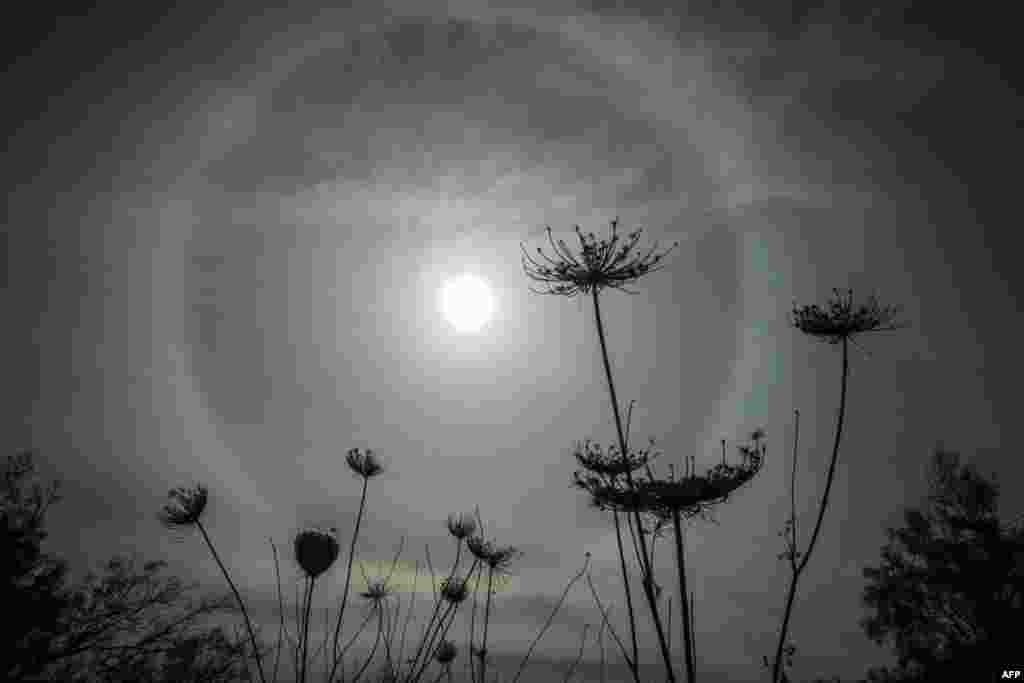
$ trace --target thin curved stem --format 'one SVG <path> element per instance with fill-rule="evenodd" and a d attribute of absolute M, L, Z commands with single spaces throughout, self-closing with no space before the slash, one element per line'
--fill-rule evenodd
<path fill-rule="evenodd" d="M 332 653 L 334 660 L 328 680 L 333 680 L 338 662 L 337 654 L 338 642 L 350 588 L 355 547 L 357 541 L 364 512 L 367 492 L 368 478 L 364 477 L 359 509 L 353 535 L 350 544 L 348 564 L 342 599 L 337 619 L 332 645 Z"/>
<path fill-rule="evenodd" d="M 589 564 L 589 556 L 583 567 L 568 583 L 555 607 L 550 614 L 542 629 L 540 630 L 528 649 L 520 664 L 515 677 L 511 683 L 517 683 L 521 674 L 535 647 L 540 640 L 549 628 L 555 616 L 564 603 L 568 593 L 572 587 L 587 571 Z"/>
<path fill-rule="evenodd" d="M 301 649 L 300 672 L 299 679 L 300 683 L 305 683 L 307 671 L 309 652 L 309 628 L 311 617 L 311 613 L 312 597 L 315 584 L 315 578 L 311 576 L 307 576 L 307 585 L 304 596 Z"/>
<path fill-rule="evenodd" d="M 261 683 L 266 683 L 266 678 L 263 669 L 259 648 L 246 607 L 235 585 L 214 546 L 204 526 L 200 520 L 196 520 L 196 525 L 200 531 L 215 560 L 228 583 L 231 590 L 239 606 L 242 613 L 253 650 L 253 655 L 256 660 L 257 667 L 260 677 Z"/>
<path fill-rule="evenodd" d="M 653 592 L 653 569 L 647 562 L 649 558 L 645 540 L 642 531 L 643 527 L 639 511 L 633 510 L 641 548 L 640 561 L 643 577 L 642 583 L 649 607 L 656 629 L 669 683 L 675 683 L 675 674 L 672 666 L 670 652 Z M 625 459 L 628 455 L 627 446 L 608 354 L 604 327 L 600 309 L 598 288 L 595 287 L 592 292 L 596 323 L 605 373 L 611 399 L 621 455 Z M 633 489 L 634 485 L 630 471 L 626 469 L 626 475 L 629 486 Z"/>
<path fill-rule="evenodd" d="M 276 547 L 271 539 L 268 539 L 271 545 L 274 559 L 280 621 L 276 650 L 273 678 L 273 682 L 277 683 L 278 677 L 281 651 L 283 643 L 284 622 L 283 599 L 280 576 L 279 564 Z"/>
<path fill-rule="evenodd" d="M 788 590 L 784 614 L 773 664 L 772 677 L 773 683 L 778 683 L 782 669 L 782 656 L 787 634 L 798 581 L 806 567 L 818 538 L 834 477 L 844 423 L 849 365 L 847 338 L 842 340 L 842 350 L 840 399 L 837 418 L 837 424 L 833 446 L 833 450 L 825 488 L 810 541 L 800 563 L 794 566 Z"/>
<path fill-rule="evenodd" d="M 492 592 L 493 567 L 489 567 L 488 572 L 488 583 L 487 596 L 484 621 L 483 638 L 481 648 L 481 683 L 486 683 L 487 655 L 487 647 L 489 620 Z"/>

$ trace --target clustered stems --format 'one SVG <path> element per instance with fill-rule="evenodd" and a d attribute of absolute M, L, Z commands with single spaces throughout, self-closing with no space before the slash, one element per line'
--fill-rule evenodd
<path fill-rule="evenodd" d="M 670 649 L 665 635 L 653 590 L 653 568 L 648 564 L 649 556 L 644 535 L 639 509 L 634 509 L 633 513 L 640 550 L 639 554 L 642 584 L 657 634 L 669 683 L 675 683 L 675 673 L 672 666 Z M 623 429 L 616 392 L 609 359 L 599 301 L 599 288 L 595 287 L 591 290 L 604 370 L 611 399 L 620 451 L 624 457 L 629 452 L 625 434 Z M 639 680 L 638 663 L 635 652 L 633 666 L 634 679 Z M 626 477 L 629 487 L 633 488 L 634 484 L 630 470 L 626 468 Z M 636 638 L 635 623 L 631 620 L 634 642 Z M 690 683 L 695 681 L 691 676 Z"/>
<path fill-rule="evenodd" d="M 760 471 L 765 453 L 761 443 L 763 430 L 754 431 L 754 447 L 743 450 L 744 462 L 736 467 L 723 462 L 702 475 L 697 475 L 693 456 L 687 457 L 684 477 L 657 480 L 649 467 L 650 452 L 632 453 L 629 448 L 629 425 L 624 428 L 607 346 L 607 337 L 599 301 L 602 289 L 626 289 L 640 278 L 658 269 L 671 249 L 659 251 L 657 243 L 645 251 L 638 248 L 641 230 L 635 230 L 625 240 L 617 233 L 618 219 L 612 221 L 609 235 L 602 239 L 576 228 L 580 251 L 572 251 L 563 240 L 554 240 L 550 228 L 546 229 L 551 254 L 538 247 L 536 257 L 523 248 L 523 268 L 528 277 L 546 288 L 538 293 L 568 296 L 591 294 L 603 370 L 612 406 L 618 449 L 606 459 L 600 450 L 585 444 L 575 456 L 589 474 L 575 473 L 575 485 L 589 493 L 596 508 L 612 511 L 629 615 L 634 657 L 623 654 L 636 683 L 640 683 L 636 627 L 618 513 L 624 512 L 640 574 L 640 581 L 656 632 L 668 683 L 676 682 L 669 641 L 662 623 L 658 600 L 661 590 L 654 578 L 654 542 L 663 527 L 671 524 L 675 529 L 676 560 L 679 582 L 687 681 L 693 683 L 697 680 L 692 596 L 687 587 L 682 529 L 683 518 L 706 517 L 712 506 L 721 503 Z M 647 481 L 635 479 L 632 470 L 646 468 Z M 646 529 L 642 514 L 653 518 L 654 527 Z M 649 548 L 645 536 L 653 537 Z"/>

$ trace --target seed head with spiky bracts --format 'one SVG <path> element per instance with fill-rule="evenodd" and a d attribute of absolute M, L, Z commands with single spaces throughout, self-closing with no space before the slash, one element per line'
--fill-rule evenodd
<path fill-rule="evenodd" d="M 865 333 L 900 329 L 908 325 L 898 320 L 900 308 L 896 306 L 881 306 L 875 296 L 870 296 L 865 303 L 855 307 L 853 303 L 853 290 L 833 289 L 834 296 L 825 307 L 814 304 L 794 307 L 791 314 L 791 323 L 803 333 L 816 337 L 831 344 Z"/>
<path fill-rule="evenodd" d="M 619 483 L 601 484 L 592 481 L 581 487 L 588 491 L 594 504 L 602 509 L 624 512 L 638 511 L 652 514 L 663 521 L 677 512 L 688 518 L 706 513 L 710 507 L 726 501 L 735 490 L 752 479 L 761 469 L 766 451 L 759 437 L 755 446 L 740 446 L 742 461 L 738 466 L 724 463 L 717 464 L 700 476 L 691 470 L 687 475 L 677 479 L 674 475 L 664 479 L 649 478 L 635 480 L 632 487 L 624 486 Z"/>
<path fill-rule="evenodd" d="M 473 556 L 488 566 L 492 570 L 500 572 L 507 570 L 513 560 L 521 554 L 514 546 L 497 546 L 494 542 L 486 540 L 481 536 L 477 535 L 469 538 L 467 542 L 467 546 Z"/>
<path fill-rule="evenodd" d="M 457 647 L 453 642 L 443 639 L 434 652 L 434 658 L 443 665 L 448 664 L 455 659 L 457 652 Z"/>
<path fill-rule="evenodd" d="M 208 502 L 208 488 L 200 483 L 192 487 L 178 487 L 171 489 L 168 493 L 169 501 L 158 514 L 158 519 L 166 526 L 170 528 L 192 526 L 199 522 Z"/>
<path fill-rule="evenodd" d="M 315 579 L 327 571 L 338 558 L 340 547 L 334 530 L 325 530 L 310 528 L 297 533 L 294 540 L 294 556 L 296 562 L 307 577 Z"/>
<path fill-rule="evenodd" d="M 383 471 L 383 466 L 372 449 L 368 449 L 364 452 L 357 448 L 350 448 L 346 455 L 346 463 L 353 473 L 362 478 L 368 479 L 378 475 Z"/>
<path fill-rule="evenodd" d="M 597 477 L 607 480 L 616 479 L 623 476 L 628 472 L 632 473 L 647 465 L 662 453 L 654 450 L 654 440 L 649 440 L 649 447 L 644 449 L 631 449 L 626 458 L 622 457 L 618 446 L 612 445 L 605 451 L 600 445 L 586 439 L 575 444 L 573 455 L 577 462 L 589 473 Z"/>
<path fill-rule="evenodd" d="M 369 601 L 375 606 L 379 606 L 381 602 L 391 595 L 392 592 L 386 579 L 375 578 L 367 581 L 367 590 L 360 592 L 360 596 Z"/>
<path fill-rule="evenodd" d="M 451 535 L 460 541 L 472 536 L 475 532 L 477 527 L 476 522 L 472 516 L 467 514 L 461 514 L 457 515 L 451 514 L 448 518 L 446 526 Z"/>
<path fill-rule="evenodd" d="M 553 252 L 549 255 L 538 246 L 535 256 L 522 247 L 522 265 L 527 277 L 545 287 L 535 293 L 569 296 L 609 288 L 630 292 L 626 287 L 643 276 L 659 270 L 664 259 L 677 245 L 659 251 L 657 241 L 648 250 L 638 249 L 642 230 L 637 229 L 624 237 L 617 232 L 618 219 L 611 221 L 609 237 L 600 239 L 592 232 L 584 234 L 579 227 L 575 228 L 581 249 L 576 253 L 562 240 L 553 238 L 550 226 L 546 229 L 548 241 Z"/>
<path fill-rule="evenodd" d="M 454 576 L 445 579 L 441 584 L 440 593 L 441 597 L 448 602 L 456 605 L 462 603 L 467 597 L 469 593 L 468 579 Z"/>

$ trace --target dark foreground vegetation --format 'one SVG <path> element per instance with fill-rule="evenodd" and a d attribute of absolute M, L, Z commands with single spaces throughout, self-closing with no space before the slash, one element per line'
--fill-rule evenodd
<path fill-rule="evenodd" d="M 410 595 L 405 607 L 388 574 L 353 584 L 353 566 L 371 482 L 385 465 L 371 449 L 350 448 L 344 460 L 361 487 L 359 507 L 345 554 L 336 529 L 302 529 L 291 540 L 291 552 L 303 588 L 294 619 L 286 619 L 278 565 L 278 621 L 273 638 L 264 638 L 203 520 L 211 492 L 203 485 L 173 488 L 158 515 L 160 523 L 205 545 L 230 590 L 222 596 L 196 596 L 196 588 L 164 575 L 165 563 L 117 556 L 80 582 L 71 582 L 65 562 L 44 550 L 46 510 L 58 500 L 56 486 L 38 481 L 30 451 L 8 457 L 3 465 L 0 555 L 4 573 L 0 605 L 7 616 L 0 675 L 8 681 L 176 681 L 185 682 L 310 680 L 406 683 L 463 680 L 484 683 L 497 680 L 496 655 L 488 650 L 496 587 L 513 569 L 519 550 L 487 537 L 479 515 L 451 515 L 446 525 L 456 547 L 453 566 L 438 574 L 428 562 L 431 607 L 409 635 L 414 602 Z M 660 455 L 652 440 L 642 449 L 630 444 L 631 402 L 619 402 L 599 295 L 628 287 L 661 268 L 671 249 L 639 248 L 640 232 L 620 235 L 615 221 L 606 239 L 577 231 L 578 249 L 548 235 L 547 248 L 523 249 L 523 269 L 543 294 L 587 297 L 592 307 L 603 375 L 615 420 L 614 441 L 607 447 L 588 437 L 576 442 L 574 484 L 609 521 L 615 533 L 626 623 L 621 634 L 609 618 L 611 600 L 597 594 L 589 572 L 589 557 L 569 579 L 546 623 L 524 650 L 518 667 L 501 675 L 500 681 L 530 680 L 527 665 L 571 589 L 584 579 L 602 620 L 591 633 L 580 633 L 579 654 L 561 679 L 593 680 L 593 661 L 581 664 L 587 642 L 602 643 L 598 680 L 696 682 L 701 675 L 691 591 L 687 584 L 684 525 L 702 522 L 761 473 L 766 454 L 764 429 L 753 430 L 747 443 L 735 444 L 739 460 L 728 458 L 723 440 L 721 463 L 699 473 L 692 458 L 657 475 L 650 464 Z M 867 681 L 982 681 L 1013 652 L 1024 606 L 1024 525 L 1004 523 L 998 515 L 999 488 L 953 454 L 939 450 L 933 457 L 929 496 L 921 506 L 906 511 L 904 528 L 890 529 L 878 566 L 864 568 L 863 603 L 870 613 L 861 624 L 867 636 L 896 655 L 897 666 L 865 672 Z M 790 322 L 797 331 L 839 349 L 840 393 L 827 475 L 809 534 L 796 517 L 794 482 L 799 440 L 799 412 L 791 459 L 790 514 L 781 533 L 790 578 L 782 600 L 784 609 L 773 653 L 759 653 L 767 681 L 789 681 L 797 653 L 787 636 L 791 615 L 798 605 L 799 583 L 822 533 L 843 436 L 851 345 L 862 335 L 901 328 L 893 307 L 881 306 L 874 297 L 855 304 L 852 291 L 837 291 L 827 305 L 794 306 Z M 316 588 L 340 559 L 347 569 L 336 616 L 320 644 L 310 636 Z M 676 575 L 659 581 L 653 559 L 656 541 L 668 537 Z M 649 618 L 656 641 L 641 649 L 637 623 Z M 348 654 L 362 633 L 373 643 L 368 653 Z M 469 626 L 465 643 L 451 628 L 460 613 Z M 681 662 L 672 657 L 672 637 L 681 639 Z M 211 622 L 225 615 L 233 617 L 231 631 Z M 615 661 L 605 664 L 603 644 L 607 639 Z M 356 604 L 364 608 L 361 618 L 345 621 Z M 654 651 L 658 661 L 641 663 L 642 654 Z"/>

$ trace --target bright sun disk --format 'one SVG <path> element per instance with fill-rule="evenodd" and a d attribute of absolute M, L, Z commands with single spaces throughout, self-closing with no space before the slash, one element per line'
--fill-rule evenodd
<path fill-rule="evenodd" d="M 464 273 L 446 280 L 440 291 L 439 307 L 444 318 L 460 333 L 477 333 L 492 317 L 495 305 L 494 297 L 488 283 L 481 277 L 468 273 Z"/>

